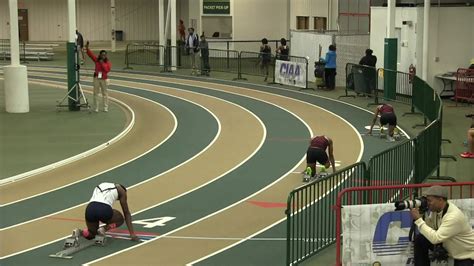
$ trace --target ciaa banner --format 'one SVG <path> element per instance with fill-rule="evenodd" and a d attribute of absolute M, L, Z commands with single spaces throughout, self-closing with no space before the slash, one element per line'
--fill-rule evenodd
<path fill-rule="evenodd" d="M 299 87 L 302 88 L 306 88 L 306 63 L 300 63 L 288 61 L 276 60 L 275 67 L 275 82 L 281 84 Z"/>
<path fill-rule="evenodd" d="M 356 265 L 389 265 L 398 266 L 413 265 L 413 245 L 409 238 L 409 233 L 412 222 L 411 216 L 409 210 L 399 211 L 394 211 L 394 204 L 386 204 L 354 205 L 342 207 L 342 224 L 343 236 L 342 257 L 343 265 L 349 266 Z M 461 209 L 474 226 L 474 199 L 458 199 L 456 200 L 449 200 Z"/>

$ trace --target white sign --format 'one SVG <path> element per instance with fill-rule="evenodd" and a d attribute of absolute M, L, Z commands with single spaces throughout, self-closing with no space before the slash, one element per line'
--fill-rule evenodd
<path fill-rule="evenodd" d="M 343 265 L 413 265 L 413 245 L 409 238 L 409 231 L 412 224 L 411 214 L 408 210 L 400 211 L 394 211 L 394 203 L 389 204 L 351 205 L 342 207 L 342 217 L 341 217 L 343 237 L 342 254 Z M 458 199 L 456 200 L 450 200 L 464 212 L 472 224 L 474 224 L 474 199 Z"/>
<path fill-rule="evenodd" d="M 307 63 L 300 63 L 280 60 L 276 60 L 275 67 L 275 82 L 281 84 L 293 86 L 297 87 L 306 88 L 306 84 L 307 78 L 306 71 Z"/>

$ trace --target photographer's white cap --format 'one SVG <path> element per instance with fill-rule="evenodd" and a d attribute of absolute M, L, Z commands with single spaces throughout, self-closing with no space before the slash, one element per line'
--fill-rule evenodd
<path fill-rule="evenodd" d="M 448 197 L 448 189 L 449 188 L 437 185 L 436 185 L 430 187 L 424 191 L 423 192 L 424 195 L 427 196 L 431 196 L 442 197 L 447 199 Z"/>

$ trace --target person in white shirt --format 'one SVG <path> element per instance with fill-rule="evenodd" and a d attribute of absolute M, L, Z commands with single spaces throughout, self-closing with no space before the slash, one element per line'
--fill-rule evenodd
<path fill-rule="evenodd" d="M 454 260 L 454 266 L 472 266 L 474 262 L 474 232 L 468 219 L 460 209 L 451 202 L 448 202 L 448 188 L 436 185 L 427 189 L 424 195 L 426 196 L 430 213 L 423 219 L 418 208 L 412 208 L 411 211 L 412 218 L 420 233 L 415 239 L 414 248 L 414 252 L 415 266 L 430 266 L 429 250 L 433 249 L 435 245 L 442 244 L 443 247 Z"/>
<path fill-rule="evenodd" d="M 119 227 L 125 222 L 128 228 L 130 235 L 132 241 L 139 241 L 138 237 L 135 235 L 130 212 L 127 201 L 127 191 L 124 185 L 104 182 L 95 187 L 91 198 L 86 208 L 85 217 L 87 228 L 83 230 L 79 229 L 75 229 L 73 232 L 73 236 L 82 236 L 89 240 L 94 239 L 97 234 L 104 235 L 106 231 Z M 120 203 L 122 208 L 123 214 L 119 211 L 112 208 L 113 203 L 118 200 Z M 106 226 L 99 227 L 101 221 Z"/>
<path fill-rule="evenodd" d="M 199 40 L 198 35 L 194 32 L 194 28 L 190 27 L 192 28 L 188 28 L 188 35 L 185 42 L 185 46 L 187 49 L 191 58 L 191 62 L 192 72 L 193 75 L 197 73 L 196 70 L 196 54 L 198 53 L 199 49 Z"/>

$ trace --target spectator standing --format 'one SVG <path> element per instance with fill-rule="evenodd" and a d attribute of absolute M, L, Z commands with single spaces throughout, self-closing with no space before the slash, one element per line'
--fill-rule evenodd
<path fill-rule="evenodd" d="M 326 54 L 325 60 L 325 75 L 326 89 L 330 90 L 334 90 L 335 88 L 336 65 L 337 54 L 336 53 L 336 46 L 334 45 L 329 45 L 329 50 Z"/>
<path fill-rule="evenodd" d="M 188 36 L 186 39 L 185 47 L 186 47 L 191 59 L 192 74 L 195 75 L 196 73 L 196 54 L 199 50 L 199 39 L 197 35 L 194 31 L 194 27 L 193 29 L 192 27 L 188 29 Z"/>
<path fill-rule="evenodd" d="M 204 75 L 209 76 L 210 69 L 209 60 L 209 46 L 205 36 L 204 33 L 201 35 L 201 39 L 199 45 L 200 50 L 201 54 L 201 75 Z"/>
<path fill-rule="evenodd" d="M 373 55 L 373 51 L 370 49 L 366 49 L 365 54 L 367 54 L 363 57 L 362 57 L 359 63 L 359 65 L 367 66 L 368 67 L 363 67 L 363 75 L 369 90 L 370 90 L 369 93 L 373 93 L 375 91 L 377 79 L 376 78 L 377 75 L 376 70 L 377 57 Z"/>
<path fill-rule="evenodd" d="M 87 42 L 85 47 L 88 55 L 92 60 L 95 64 L 95 69 L 93 77 L 93 81 L 94 91 L 93 95 L 94 99 L 94 111 L 97 112 L 99 111 L 99 101 L 98 99 L 99 91 L 102 95 L 104 112 L 108 112 L 108 88 L 110 81 L 108 78 L 108 74 L 111 69 L 111 63 L 107 57 L 107 53 L 105 50 L 101 50 L 98 57 L 95 56 L 93 52 L 89 48 L 89 42 Z"/>
<path fill-rule="evenodd" d="M 280 42 L 280 46 L 277 48 L 276 53 L 276 58 L 279 60 L 288 61 L 289 59 L 289 47 L 287 46 L 287 42 L 285 38 L 281 38 Z"/>
<path fill-rule="evenodd" d="M 361 58 L 360 62 L 358 63 L 361 65 L 370 66 L 375 68 L 376 66 L 377 61 L 377 57 L 373 55 L 373 50 L 370 49 L 366 49 L 365 54 L 365 56 Z"/>
<path fill-rule="evenodd" d="M 268 40 L 264 37 L 261 41 L 260 51 L 259 56 L 259 60 L 261 71 L 264 73 L 265 77 L 264 81 L 266 82 L 268 78 L 269 72 L 269 68 L 271 61 L 271 48 L 268 44 Z"/>

